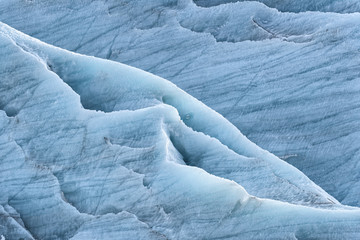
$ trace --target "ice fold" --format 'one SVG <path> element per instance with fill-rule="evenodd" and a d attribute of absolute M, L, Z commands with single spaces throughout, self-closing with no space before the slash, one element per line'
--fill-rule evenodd
<path fill-rule="evenodd" d="M 140 70 L 119 63 L 72 53 L 43 43 L 14 30 L 5 24 L 0 25 L 0 61 L 1 145 L 0 206 L 11 206 L 21 217 L 21 221 L 8 223 L 16 225 L 16 235 L 6 227 L 2 234 L 8 239 L 13 239 L 21 234 L 29 239 L 85 239 L 92 235 L 102 239 L 120 238 L 173 239 L 257 238 L 267 236 L 275 238 L 305 237 L 354 237 L 359 235 L 360 210 L 344 207 L 295 168 L 252 143 L 235 127 L 223 117 L 166 80 Z M 281 201 L 262 199 L 256 197 L 273 198 Z M 295 205 L 289 203 L 308 205 L 308 207 Z"/>
<path fill-rule="evenodd" d="M 224 116 L 252 141 L 300 169 L 312 180 L 342 203 L 356 206 L 360 205 L 359 161 L 360 155 L 359 136 L 359 48 L 359 4 L 357 0 L 289 1 L 273 1 L 269 0 L 255 1 L 206 1 L 211 7 L 200 7 L 196 5 L 205 1 L 179 0 L 140 0 L 136 1 L 120 0 L 75 1 L 65 0 L 60 2 L 12 0 L 14 1 L 0 1 L 0 20 L 28 34 L 51 44 L 76 52 L 110 59 L 137 67 L 168 79 Z M 134 109 L 138 107 L 153 106 L 172 99 L 166 95 L 149 96 L 138 103 L 136 94 L 127 94 L 120 105 L 116 100 L 101 96 L 107 102 L 92 101 L 91 92 L 83 91 L 81 99 L 85 107 L 110 111 L 114 109 Z M 9 117 L 17 115 L 16 101 L 4 108 Z M 184 112 L 183 119 L 192 122 L 192 112 Z M 62 71 L 61 65 L 53 66 L 61 78 Z M 222 145 L 230 145 L 222 140 Z"/>
<path fill-rule="evenodd" d="M 339 13 L 358 11 L 354 1 L 295 1 L 287 2 L 261 1 L 268 5 L 255 1 L 240 1 L 205 8 L 197 6 L 192 0 L 145 0 L 131 1 L 125 0 L 93 1 L 89 0 L 52 2 L 44 1 L 0 1 L 0 19 L 22 31 L 47 42 L 77 52 L 123 62 L 166 78 L 174 83 L 224 116 L 252 141 L 275 154 L 298 168 L 343 204 L 358 206 L 360 189 L 359 176 L 359 107 L 359 46 L 358 13 L 344 14 Z M 82 101 L 88 95 L 86 108 L 99 107 L 105 111 L 113 109 L 137 109 L 137 96 L 128 94 L 121 105 L 114 100 L 106 99 L 106 106 L 98 101 L 91 102 L 91 93 L 83 92 Z M 167 100 L 167 95 L 140 101 L 139 106 L 152 106 Z M 17 114 L 10 105 L 6 110 L 10 116 Z M 192 115 L 189 111 L 183 116 L 191 121 Z M 294 12 L 280 12 L 282 7 Z M 277 9 L 268 7 L 270 3 L 277 5 Z M 62 66 L 55 66 L 60 75 Z M 71 33 L 69 37 L 63 37 L 64 33 Z M 291 8 L 301 9 L 299 13 Z"/>

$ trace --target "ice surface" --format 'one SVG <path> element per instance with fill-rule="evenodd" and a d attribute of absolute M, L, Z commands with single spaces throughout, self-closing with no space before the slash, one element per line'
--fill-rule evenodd
<path fill-rule="evenodd" d="M 127 63 L 168 79 L 227 118 L 252 141 L 297 167 L 338 200 L 345 204 L 360 206 L 360 150 L 360 110 L 359 106 L 360 92 L 359 73 L 360 69 L 359 14 L 359 1 L 262 1 L 266 4 L 254 1 L 223 4 L 206 8 L 200 7 L 188 0 L 89 1 L 12 1 L 0 1 L 0 20 L 22 31 L 47 42 L 69 50 Z M 101 94 L 96 95 L 97 100 L 92 102 L 91 88 L 80 92 L 83 86 L 78 86 L 78 92 L 82 97 L 83 105 L 88 108 L 110 111 L 118 109 L 137 109 L 137 91 L 132 95 L 128 93 L 119 106 L 118 100 L 124 93 L 109 86 L 110 90 L 119 94 L 118 98 Z M 212 173 L 237 181 L 241 178 L 230 164 L 222 170 L 206 167 L 203 162 L 190 159 L 189 164 L 198 165 Z M 231 146 L 231 142 L 227 136 L 223 138 L 208 130 L 206 134 L 215 137 L 237 153 L 243 153 L 239 146 Z M 191 127 L 203 127 L 193 121 L 192 112 L 184 108 L 181 117 Z M 163 100 L 147 96 L 138 103 L 142 106 L 152 106 Z M 255 194 L 247 185 L 253 182 L 242 179 L 245 187 L 250 193 Z M 8 115 L 16 114 L 8 106 Z M 63 70 L 57 69 L 57 74 L 61 75 Z M 279 11 L 290 11 L 302 13 L 288 13 Z M 65 74 L 62 78 L 74 78 Z M 173 101 L 165 96 L 164 101 Z M 262 171 L 268 171 L 263 164 Z M 216 4 L 220 1 L 208 1 Z M 302 12 L 315 10 L 320 12 Z M 351 14 L 338 13 L 355 12 Z"/>
<path fill-rule="evenodd" d="M 360 209 L 344 207 L 295 168 L 249 141 L 240 131 L 224 118 L 165 79 L 119 63 L 72 53 L 43 43 L 27 36 L 1 23 L 0 28 L 0 134 L 0 190 L 0 233 L 7 239 L 135 239 L 257 239 L 266 237 L 279 239 L 330 238 L 354 238 L 359 237 Z"/>
<path fill-rule="evenodd" d="M 261 2 L 265 4 L 270 7 L 278 9 L 279 11 L 288 12 L 297 12 L 312 11 L 333 12 L 346 13 L 359 12 L 360 8 L 360 3 L 356 0 L 303 0 L 299 1 L 289 0 L 246 0 L 249 1 L 254 1 Z M 204 7 L 210 7 L 222 4 L 231 3 L 242 2 L 245 0 L 193 0 L 198 5 Z"/>

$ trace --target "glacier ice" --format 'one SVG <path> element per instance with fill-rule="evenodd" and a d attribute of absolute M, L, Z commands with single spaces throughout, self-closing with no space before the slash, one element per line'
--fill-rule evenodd
<path fill-rule="evenodd" d="M 297 12 L 314 11 L 331 12 L 348 13 L 359 12 L 360 8 L 360 3 L 356 0 L 304 0 L 300 1 L 286 0 L 277 1 L 279 0 L 246 0 L 249 1 L 257 1 L 265 4 L 270 7 L 275 8 L 283 12 Z M 193 0 L 198 5 L 204 7 L 209 7 L 216 6 L 221 4 L 241 2 L 245 0 Z"/>
<path fill-rule="evenodd" d="M 212 7 L 199 7 L 190 0 L 89 1 L 56 1 L 0 1 L 0 20 L 30 35 L 57 46 L 76 52 L 114 60 L 137 67 L 168 79 L 224 116 L 256 144 L 270 151 L 298 168 L 343 204 L 360 206 L 359 123 L 359 70 L 360 58 L 358 1 L 266 1 L 241 1 L 218 5 L 229 1 L 207 1 Z M 129 96 L 129 105 L 117 106 L 116 99 L 106 99 L 109 105 L 100 107 L 104 111 L 125 108 L 131 109 L 136 94 Z M 157 103 L 147 98 L 149 107 Z M 182 119 L 192 118 L 190 113 Z M 88 102 L 83 104 L 101 104 Z M 194 1 L 198 4 L 205 1 Z M 64 37 L 65 32 L 70 37 Z"/>
<path fill-rule="evenodd" d="M 344 203 L 358 204 L 359 187 L 357 165 L 358 88 L 357 27 L 340 28 L 358 20 L 358 14 L 313 13 L 285 14 L 255 2 L 241 2 L 200 9 L 190 1 L 60 1 L 14 1 L 0 1 L 0 9 L 14 10 L 0 12 L 0 20 L 48 42 L 72 50 L 128 63 L 166 77 L 221 113 L 238 127 L 233 125 L 221 115 L 165 79 L 120 63 L 74 53 L 40 42 L 0 22 L 0 235 L 8 239 L 307 239 L 357 239 L 360 234 L 360 209 L 344 206 L 297 169 L 248 140 L 238 129 L 244 130 L 249 137 L 300 168 Z M 242 21 L 242 32 L 233 28 Z M 316 143 L 309 147 L 306 142 L 307 137 Z M 64 37 L 64 30 L 73 32 L 70 37 Z M 279 71 L 291 66 L 289 71 Z"/>
<path fill-rule="evenodd" d="M 0 23 L 0 101 L 1 105 L 0 118 L 1 129 L 0 142 L 0 188 L 3 192 L 0 196 L 0 233 L 7 239 L 111 239 L 115 238 L 132 239 L 203 239 L 296 238 L 354 238 L 359 235 L 360 211 L 340 204 L 298 170 L 251 142 L 223 117 L 171 83 L 159 77 L 119 63 L 72 53 L 43 43 Z"/>

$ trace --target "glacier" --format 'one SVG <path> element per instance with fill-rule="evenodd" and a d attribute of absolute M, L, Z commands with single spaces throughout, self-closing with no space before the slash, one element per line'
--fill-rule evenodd
<path fill-rule="evenodd" d="M 91 239 L 127 238 L 134 239 L 171 239 L 260 238 L 265 236 L 273 238 L 340 237 L 356 237 L 359 233 L 360 213 L 359 209 L 343 206 L 299 171 L 251 142 L 223 117 L 164 79 L 119 63 L 76 54 L 48 45 L 27 36 L 1 23 L 0 31 L 1 43 L 1 138 L 0 152 L 2 156 L 0 182 L 2 193 L 0 200 L 1 208 L 1 233 L 7 239 Z M 228 176 L 235 180 L 226 180 Z M 249 194 L 243 186 L 254 195 Z"/>
<path fill-rule="evenodd" d="M 358 205 L 359 188 L 358 165 L 358 102 L 359 98 L 357 26 L 349 25 L 360 17 L 356 14 L 310 12 L 302 13 L 283 13 L 257 2 L 229 3 L 203 8 L 190 1 L 13 1 L 0 1 L 0 19 L 0 53 L 0 236 L 9 239 L 353 239 L 360 237 L 360 209 L 343 204 Z M 5 23 L 35 37 L 68 50 L 52 46 L 19 32 Z M 234 29 L 235 24 L 245 19 L 240 31 Z M 150 71 L 144 71 L 118 62 L 122 62 Z M 317 141 L 310 148 L 307 141 Z M 81 54 L 116 60 L 111 61 Z M 64 29 L 72 35 L 64 37 Z M 258 146 L 271 150 L 275 155 Z M 310 24 L 315 19 L 318 25 Z"/>
<path fill-rule="evenodd" d="M 329 12 L 346 13 L 351 13 L 358 12 L 360 8 L 360 3 L 356 0 L 304 0 L 300 1 L 284 0 L 279 1 L 277 0 L 246 0 L 249 1 L 255 1 L 263 3 L 272 8 L 275 8 L 283 12 L 294 12 L 299 13 L 297 12 L 314 11 Z M 244 0 L 193 0 L 197 5 L 203 7 L 210 7 L 228 3 L 244 2 Z"/>
<path fill-rule="evenodd" d="M 251 142 L 223 117 L 164 79 L 122 64 L 75 54 L 45 44 L 24 35 L 5 25 L 1 24 L 1 118 L 1 199 L 3 228 L 1 234 L 8 239 L 85 239 L 89 238 L 100 239 L 123 238 L 138 239 L 255 238 L 267 236 L 281 238 L 316 236 L 321 237 L 353 237 L 359 235 L 360 211 L 340 204 L 296 169 Z M 255 195 L 282 200 L 282 202 L 258 198 L 248 194 L 242 186 Z M 235 181 L 226 180 L 227 175 Z"/>
<path fill-rule="evenodd" d="M 132 1 L 126 0 L 38 1 L 2 0 L 0 4 L 0 20 L 21 31 L 48 43 L 76 52 L 124 63 L 166 78 L 225 117 L 253 142 L 301 170 L 313 181 L 343 204 L 360 206 L 360 178 L 359 89 L 360 54 L 359 33 L 359 2 L 354 0 L 292 1 L 240 1 L 142 0 Z M 116 99 L 110 99 L 116 110 Z M 107 106 L 99 110 L 108 111 Z"/>
<path fill-rule="evenodd" d="M 1 57 L 1 136 L 2 172 L 0 181 L 3 192 L 1 200 L 6 239 L 16 239 L 20 237 L 27 239 L 85 239 L 92 237 L 99 239 L 124 238 L 138 239 L 250 238 L 266 237 L 279 238 L 316 236 L 323 237 L 353 237 L 359 235 L 360 210 L 343 206 L 312 182 L 298 170 L 252 143 L 224 118 L 164 79 L 118 63 L 74 54 L 42 43 L 26 36 L 2 24 L 0 30 L 2 52 Z M 240 184 L 246 186 L 248 190 L 258 195 L 309 206 L 302 206 L 258 198 L 249 195 Z M 236 182 L 217 177 L 214 174 L 232 177 Z M 214 175 L 192 166 L 201 166 Z M 278 231 L 269 232 L 272 227 Z"/>

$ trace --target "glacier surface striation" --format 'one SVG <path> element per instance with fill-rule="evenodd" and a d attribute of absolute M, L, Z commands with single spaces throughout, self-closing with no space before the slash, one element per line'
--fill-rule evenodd
<path fill-rule="evenodd" d="M 146 72 L 115 62 L 77 54 L 48 45 L 21 33 L 2 23 L 0 27 L 0 119 L 1 129 L 0 140 L 1 168 L 0 181 L 0 234 L 9 239 L 217 239 L 275 238 L 280 239 L 301 238 L 355 238 L 359 236 L 360 210 L 342 205 L 310 180 L 300 171 L 249 141 L 238 129 L 220 115 L 166 80 Z"/>
<path fill-rule="evenodd" d="M 32 1 L 0 1 L 0 20 L 30 35 L 54 45 L 76 52 L 114 60 L 148 71 L 171 81 L 224 116 L 252 141 L 263 148 L 268 150 L 299 169 L 343 204 L 360 206 L 360 104 L 360 59 L 359 24 L 360 18 L 358 1 L 347 0 L 317 1 L 238 1 L 230 3 L 226 1 L 205 1 L 200 1 L 182 0 L 118 0 L 46 1 L 42 0 Z M 113 106 L 118 104 L 111 98 Z"/>
<path fill-rule="evenodd" d="M 360 133 L 360 54 L 358 1 L 300 1 L 162 0 L 84 0 L 80 1 L 0 0 L 0 239 L 275 239 L 356 239 L 360 237 Z"/>

